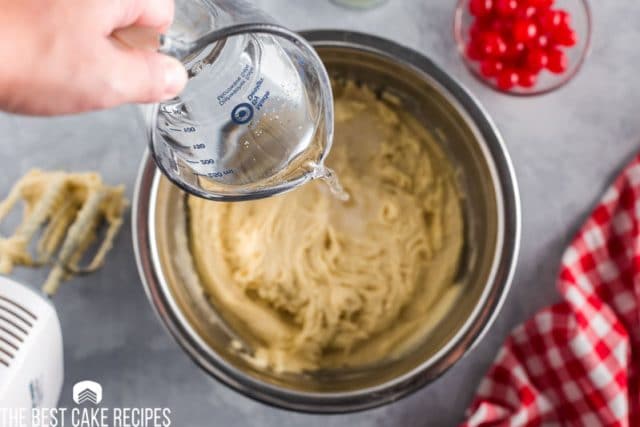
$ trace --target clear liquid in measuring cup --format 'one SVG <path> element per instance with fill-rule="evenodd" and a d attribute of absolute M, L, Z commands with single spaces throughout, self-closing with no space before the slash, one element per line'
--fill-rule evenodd
<path fill-rule="evenodd" d="M 163 142 L 169 145 L 174 161 L 182 167 L 187 167 L 201 178 L 217 184 L 248 186 L 275 179 L 280 179 L 301 168 L 305 161 L 318 159 L 326 142 L 318 129 L 323 126 L 322 101 L 317 91 L 310 91 L 318 82 L 305 80 L 311 73 L 306 73 L 304 59 L 285 49 L 279 41 L 268 35 L 245 34 L 227 39 L 212 60 L 204 53 L 187 66 L 193 75 L 186 89 L 178 98 L 160 105 L 157 122 L 157 131 Z"/>

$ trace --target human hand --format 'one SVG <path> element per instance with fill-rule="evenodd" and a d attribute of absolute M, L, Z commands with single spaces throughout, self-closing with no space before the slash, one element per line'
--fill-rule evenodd
<path fill-rule="evenodd" d="M 117 40 L 112 34 L 115 30 L 132 26 L 141 26 L 164 32 L 173 20 L 174 0 L 47 0 L 0 0 L 0 34 L 3 41 L 0 45 L 0 109 L 11 112 L 34 115 L 56 115 L 108 108 L 126 103 L 150 103 L 172 98 L 182 90 L 187 80 L 186 70 L 178 60 L 150 50 L 133 48 Z"/>

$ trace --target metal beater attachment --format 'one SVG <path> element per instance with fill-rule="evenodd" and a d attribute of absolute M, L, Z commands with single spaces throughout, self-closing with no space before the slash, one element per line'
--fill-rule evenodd
<path fill-rule="evenodd" d="M 93 272 L 102 266 L 115 237 L 123 222 L 123 214 L 128 202 L 124 196 L 124 186 L 113 187 L 105 185 L 99 175 L 95 173 L 46 172 L 33 169 L 16 183 L 6 199 L 0 202 L 0 223 L 6 218 L 18 201 L 24 200 L 24 209 L 21 223 L 17 227 L 12 236 L 6 237 L 0 236 L 0 273 L 9 274 L 15 265 L 34 266 L 53 265 L 42 289 L 45 294 L 52 295 L 56 292 L 61 282 L 68 279 L 73 275 Z M 85 266 L 78 265 L 97 239 L 99 231 L 103 223 L 105 227 L 104 238 L 96 250 L 92 260 Z M 35 244 L 34 250 L 29 249 Z"/>

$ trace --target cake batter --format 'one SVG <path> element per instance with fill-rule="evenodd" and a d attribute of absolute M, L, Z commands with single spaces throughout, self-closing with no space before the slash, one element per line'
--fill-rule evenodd
<path fill-rule="evenodd" d="M 188 198 L 191 251 L 198 274 L 215 307 L 254 348 L 252 363 L 279 372 L 296 372 L 370 364 L 400 355 L 425 336 L 448 311 L 460 290 L 455 280 L 464 240 L 462 205 L 453 167 L 432 136 L 391 97 L 377 97 L 370 89 L 348 82 L 334 86 L 336 121 L 335 141 L 327 163 L 338 175 L 350 198 L 347 203 L 336 199 L 322 182 L 313 182 L 287 194 L 251 202 L 217 203 L 193 197 Z"/>

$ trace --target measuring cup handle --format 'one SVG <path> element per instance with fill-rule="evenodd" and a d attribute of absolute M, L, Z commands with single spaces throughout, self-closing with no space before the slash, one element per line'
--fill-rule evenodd
<path fill-rule="evenodd" d="M 113 32 L 111 36 L 123 44 L 133 48 L 157 51 L 164 54 L 175 57 L 180 60 L 192 49 L 191 45 L 172 38 L 165 34 L 161 34 L 150 28 L 138 26 L 131 26 L 124 28 L 118 29 Z"/>

